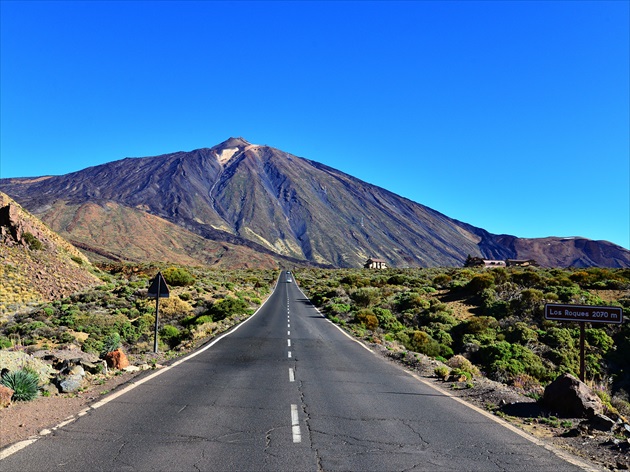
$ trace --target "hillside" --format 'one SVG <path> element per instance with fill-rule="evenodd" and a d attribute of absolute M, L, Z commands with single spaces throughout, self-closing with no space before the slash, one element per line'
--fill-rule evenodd
<path fill-rule="evenodd" d="M 607 242 L 582 240 L 584 244 L 563 238 L 523 239 L 506 235 L 494 235 L 484 230 L 450 218 L 436 211 L 324 165 L 266 146 L 253 145 L 240 138 L 231 138 L 215 147 L 142 158 L 128 158 L 61 176 L 0 180 L 1 188 L 66 238 L 104 256 L 128 260 L 169 260 L 175 251 L 204 264 L 207 258 L 188 248 L 197 244 L 171 240 L 176 231 L 187 231 L 207 240 L 243 247 L 293 263 L 299 262 L 340 267 L 361 267 L 368 257 L 377 257 L 396 267 L 461 266 L 468 255 L 496 259 L 527 259 L 532 254 L 544 266 L 585 266 L 630 267 L 630 251 Z M 135 215 L 126 224 L 125 233 L 118 232 L 115 237 L 83 229 L 87 226 L 101 227 L 100 223 L 90 223 L 89 216 L 97 206 L 103 209 L 102 215 L 115 207 L 118 214 Z M 175 231 L 171 225 L 152 226 L 152 239 L 171 247 L 147 245 L 140 212 L 160 218 L 183 229 Z M 105 224 L 107 232 L 118 229 Z M 124 245 L 117 237 L 124 234 Z M 126 251 L 125 247 L 140 249 Z M 252 264 L 262 262 L 254 258 Z"/>
<path fill-rule="evenodd" d="M 209 240 L 163 219 L 137 209 L 124 206 L 112 201 L 97 204 L 89 202 L 75 205 L 57 201 L 49 207 L 42 217 L 49 225 L 87 254 L 93 260 L 102 262 L 113 261 L 118 262 L 167 261 L 174 264 L 193 265 L 200 264 L 234 269 L 251 267 L 264 268 L 276 268 L 283 259 L 275 255 L 253 250 L 245 246 Z"/>
<path fill-rule="evenodd" d="M 30 302 L 35 303 L 60 298 L 85 289 L 100 282 L 92 272 L 94 270 L 85 255 L 52 231 L 5 194 L 0 193 L 0 276 L 0 315 L 15 306 Z"/>

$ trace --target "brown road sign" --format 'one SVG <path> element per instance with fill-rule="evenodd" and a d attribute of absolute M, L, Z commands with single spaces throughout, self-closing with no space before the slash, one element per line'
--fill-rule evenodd
<path fill-rule="evenodd" d="M 621 324 L 623 321 L 623 310 L 619 307 L 595 306 L 567 305 L 557 304 L 545 304 L 545 319 L 559 321 L 572 321 L 598 323 L 608 323 Z"/>

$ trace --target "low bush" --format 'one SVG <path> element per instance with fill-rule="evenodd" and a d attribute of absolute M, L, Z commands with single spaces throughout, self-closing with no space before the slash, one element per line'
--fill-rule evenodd
<path fill-rule="evenodd" d="M 181 334 L 180 330 L 176 327 L 171 325 L 164 325 L 159 331 L 160 339 L 168 345 L 171 349 L 177 346 L 180 342 L 181 338 Z"/>
<path fill-rule="evenodd" d="M 33 234 L 29 232 L 25 232 L 23 235 L 23 238 L 26 243 L 31 250 L 41 250 L 45 247 L 44 246 Z"/>
<path fill-rule="evenodd" d="M 121 345 L 121 336 L 116 332 L 114 332 L 104 337 L 102 341 L 101 356 L 103 356 L 108 353 L 117 350 Z"/>
<path fill-rule="evenodd" d="M 189 286 L 195 284 L 195 278 L 188 270 L 181 268 L 171 267 L 167 269 L 162 273 L 164 278 L 168 285 L 177 286 Z"/>
<path fill-rule="evenodd" d="M 434 369 L 434 374 L 439 378 L 443 380 L 445 380 L 449 377 L 450 371 L 449 367 L 443 366 L 439 366 Z"/>
<path fill-rule="evenodd" d="M 463 371 L 467 372 L 473 376 L 479 376 L 480 372 L 478 368 L 471 363 L 468 359 L 461 355 L 455 355 L 448 360 L 447 365 L 454 369 L 459 369 Z"/>
<path fill-rule="evenodd" d="M 214 303 L 209 306 L 205 314 L 211 316 L 214 321 L 219 321 L 233 315 L 246 313 L 248 309 L 248 305 L 243 299 L 228 297 Z"/>

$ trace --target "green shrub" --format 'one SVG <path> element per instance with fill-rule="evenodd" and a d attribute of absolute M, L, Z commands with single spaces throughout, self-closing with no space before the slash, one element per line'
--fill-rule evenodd
<path fill-rule="evenodd" d="M 476 275 L 467 283 L 466 288 L 467 292 L 473 295 L 480 295 L 485 289 L 489 289 L 494 285 L 495 281 L 493 275 L 489 272 L 484 272 Z"/>
<path fill-rule="evenodd" d="M 329 310 L 334 313 L 338 313 L 340 314 L 344 313 L 348 313 L 352 307 L 348 304 L 340 303 L 334 303 L 330 306 Z"/>
<path fill-rule="evenodd" d="M 55 312 L 54 308 L 50 306 L 44 306 L 42 310 L 47 317 L 51 317 Z"/>
<path fill-rule="evenodd" d="M 453 379 L 451 380 L 464 381 L 468 381 L 472 380 L 472 374 L 469 372 L 459 368 L 455 368 L 450 371 L 449 376 Z M 466 380 L 461 380 L 464 379 Z"/>
<path fill-rule="evenodd" d="M 101 355 L 104 355 L 108 353 L 116 350 L 120 347 L 121 343 L 121 338 L 118 332 L 113 332 L 103 338 L 102 343 L 102 350 Z"/>
<path fill-rule="evenodd" d="M 423 331 L 417 330 L 412 333 L 409 345 L 409 348 L 417 352 L 433 357 L 437 356 L 441 354 L 441 348 L 438 342 L 425 332 Z"/>
<path fill-rule="evenodd" d="M 430 306 L 430 302 L 423 297 L 417 292 L 403 292 L 397 296 L 395 302 L 396 308 L 399 312 L 403 312 L 408 310 L 419 309 L 417 308 L 428 309 Z"/>
<path fill-rule="evenodd" d="M 32 372 L 24 369 L 5 373 L 2 377 L 0 383 L 14 391 L 12 399 L 16 401 L 30 401 L 37 397 L 38 391 L 38 375 Z"/>
<path fill-rule="evenodd" d="M 88 353 L 97 354 L 101 355 L 104 351 L 103 342 L 100 340 L 90 336 L 82 343 L 81 347 L 82 351 Z"/>
<path fill-rule="evenodd" d="M 26 243 L 31 250 L 41 250 L 45 247 L 44 246 L 33 234 L 29 232 L 25 232 L 23 235 L 23 238 Z"/>
<path fill-rule="evenodd" d="M 5 336 L 0 336 L 0 349 L 2 349 L 9 348 L 13 346 L 13 344 L 9 338 Z"/>
<path fill-rule="evenodd" d="M 433 278 L 433 285 L 440 288 L 446 286 L 452 279 L 452 277 L 446 274 L 440 274 Z"/>
<path fill-rule="evenodd" d="M 371 314 L 366 316 L 365 323 L 366 328 L 372 331 L 376 330 L 378 328 L 379 324 L 377 317 L 375 315 Z"/>
<path fill-rule="evenodd" d="M 166 343 L 170 348 L 173 348 L 179 344 L 181 335 L 180 330 L 174 326 L 170 325 L 164 325 L 159 331 L 160 339 Z"/>
<path fill-rule="evenodd" d="M 499 341 L 490 345 L 481 347 L 477 354 L 486 368 L 491 377 L 501 382 L 509 383 L 520 374 L 526 373 L 539 380 L 550 380 L 551 374 L 544 366 L 540 357 L 526 347 L 518 344 L 512 344 L 506 341 Z"/>
<path fill-rule="evenodd" d="M 376 307 L 372 310 L 374 314 L 378 320 L 378 324 L 384 331 L 389 332 L 397 332 L 405 328 L 391 312 L 390 310 Z"/>
<path fill-rule="evenodd" d="M 358 307 L 368 307 L 373 305 L 377 303 L 380 297 L 380 293 L 379 289 L 371 287 L 364 288 L 360 288 L 354 291 L 349 294 L 350 297 L 355 303 Z"/>
<path fill-rule="evenodd" d="M 450 372 L 449 368 L 445 366 L 439 366 L 434 369 L 434 374 L 439 378 L 443 380 L 445 380 L 449 377 Z"/>
<path fill-rule="evenodd" d="M 187 286 L 191 285 L 195 283 L 195 277 L 191 274 L 186 269 L 174 267 L 170 267 L 165 270 L 162 274 L 165 280 L 169 285 L 174 286 Z"/>
<path fill-rule="evenodd" d="M 233 315 L 246 313 L 248 309 L 248 305 L 243 299 L 228 297 L 211 304 L 210 306 L 205 314 L 211 316 L 214 321 L 218 321 Z"/>
<path fill-rule="evenodd" d="M 473 365 L 468 359 L 461 355 L 455 355 L 447 362 L 448 366 L 454 369 L 458 369 L 467 372 L 473 376 L 479 376 L 480 372 L 478 368 Z"/>
<path fill-rule="evenodd" d="M 206 323 L 209 323 L 213 321 L 212 317 L 208 315 L 203 315 L 198 317 L 194 320 L 194 324 L 198 325 Z"/>

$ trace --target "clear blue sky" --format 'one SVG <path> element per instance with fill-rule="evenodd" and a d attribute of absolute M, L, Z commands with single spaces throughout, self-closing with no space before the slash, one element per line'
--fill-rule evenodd
<path fill-rule="evenodd" d="M 629 1 L 340 2 L 124 2 L 2 1 L 1 7 L 1 177 L 63 174 L 122 158 L 148 156 L 212 146 L 234 135 L 326 164 L 463 221 L 492 231 L 525 237 L 576 236 L 607 240 L 630 248 Z"/>

